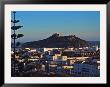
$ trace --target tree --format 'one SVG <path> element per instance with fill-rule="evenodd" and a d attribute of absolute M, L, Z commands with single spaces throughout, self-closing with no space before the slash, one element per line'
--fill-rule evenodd
<path fill-rule="evenodd" d="M 11 20 L 11 21 L 13 25 L 11 27 L 12 31 L 13 29 L 13 34 L 11 36 L 12 40 L 13 38 L 14 44 L 13 42 L 14 48 L 14 61 L 15 59 L 16 51 L 15 53 L 16 49 L 16 39 L 17 39 L 24 36 L 23 34 L 16 34 L 16 32 L 14 32 L 22 27 L 24 26 L 16 26 L 15 24 L 21 21 L 15 19 L 15 16 L 16 12 L 14 10 L 13 15 L 13 20 Z M 14 73 L 15 71 L 15 63 L 14 65 Z"/>
<path fill-rule="evenodd" d="M 16 47 L 20 46 L 21 44 L 22 43 L 18 42 L 16 43 Z"/>

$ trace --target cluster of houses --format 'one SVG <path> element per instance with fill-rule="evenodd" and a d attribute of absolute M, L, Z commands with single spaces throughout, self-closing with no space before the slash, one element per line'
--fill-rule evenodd
<path fill-rule="evenodd" d="M 16 50 L 15 57 L 14 56 L 14 52 L 12 51 L 11 55 L 12 63 L 12 76 L 16 74 L 13 74 L 13 73 L 17 72 L 16 76 L 23 76 L 27 73 L 30 73 L 29 76 L 33 76 L 32 75 L 31 73 L 35 73 L 33 75 L 36 76 L 55 76 L 64 76 L 81 77 L 96 77 L 100 76 L 100 48 L 99 50 L 98 46 L 94 46 L 90 48 L 89 47 L 77 48 L 21 48 L 18 50 Z M 39 73 L 41 74 L 38 74 Z"/>

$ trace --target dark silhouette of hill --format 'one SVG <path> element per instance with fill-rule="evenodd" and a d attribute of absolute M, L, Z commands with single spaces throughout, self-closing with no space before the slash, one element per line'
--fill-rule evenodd
<path fill-rule="evenodd" d="M 26 47 L 39 48 L 49 47 L 52 48 L 57 48 L 72 47 L 80 47 L 87 46 L 90 44 L 88 42 L 79 38 L 74 35 L 64 36 L 60 36 L 60 35 L 56 33 L 51 36 L 45 39 L 37 41 L 27 42 L 23 44 L 22 43 L 22 47 Z"/>

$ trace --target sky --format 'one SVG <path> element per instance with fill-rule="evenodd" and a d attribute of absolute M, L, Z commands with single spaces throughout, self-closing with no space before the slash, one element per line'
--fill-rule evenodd
<path fill-rule="evenodd" d="M 24 37 L 17 39 L 21 42 L 25 42 L 41 40 L 46 38 L 50 36 L 54 33 L 58 33 L 63 36 L 70 35 L 75 35 L 80 38 L 89 41 L 100 41 L 100 12 L 98 11 L 16 11 L 16 19 L 21 21 L 15 25 L 22 25 L 24 26 L 15 32 L 18 33 L 24 34 Z M 11 12 L 11 17 L 13 20 L 13 15 Z"/>

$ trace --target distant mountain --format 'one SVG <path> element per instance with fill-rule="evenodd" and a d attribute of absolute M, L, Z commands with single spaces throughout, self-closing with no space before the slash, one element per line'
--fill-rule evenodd
<path fill-rule="evenodd" d="M 52 48 L 57 48 L 72 47 L 80 47 L 87 46 L 90 44 L 88 42 L 79 38 L 74 35 L 65 36 L 61 36 L 57 33 L 56 33 L 51 36 L 45 39 L 37 41 L 27 42 L 23 44 L 22 43 L 22 47 L 26 47 L 39 48 L 49 47 Z"/>
<path fill-rule="evenodd" d="M 88 41 L 90 44 L 91 45 L 93 46 L 98 45 L 99 48 L 100 46 L 100 41 Z"/>

